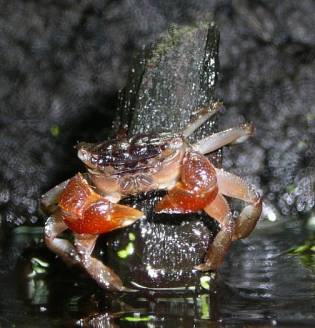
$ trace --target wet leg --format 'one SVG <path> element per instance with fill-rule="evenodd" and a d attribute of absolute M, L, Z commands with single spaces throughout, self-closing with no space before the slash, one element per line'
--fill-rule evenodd
<path fill-rule="evenodd" d="M 41 196 L 41 200 L 40 204 L 42 209 L 45 213 L 51 214 L 55 212 L 57 209 L 58 200 L 59 196 L 66 186 L 70 180 L 66 180 L 58 185 L 51 189 L 43 195 Z"/>
<path fill-rule="evenodd" d="M 196 117 L 196 118 L 191 121 L 186 128 L 182 131 L 182 136 L 187 137 L 190 135 L 212 116 L 222 108 L 223 104 L 219 102 L 215 102 L 210 105 L 201 107 L 197 112 Z"/>
<path fill-rule="evenodd" d="M 214 151 L 228 144 L 240 143 L 244 141 L 253 134 L 253 125 L 250 123 L 246 123 L 238 127 L 234 127 L 227 130 L 216 133 L 201 140 L 193 144 L 193 149 L 203 154 L 206 154 Z"/>
<path fill-rule="evenodd" d="M 262 199 L 258 193 L 249 185 L 245 181 L 239 177 L 231 173 L 229 173 L 221 169 L 216 169 L 219 192 L 229 197 L 237 198 L 251 204 L 248 204 L 241 212 L 235 223 L 235 231 L 233 236 L 233 240 L 244 238 L 248 236 L 252 231 L 254 229 L 261 214 L 262 208 Z"/>
<path fill-rule="evenodd" d="M 214 200 L 209 205 L 204 208 L 204 210 L 207 214 L 220 223 L 220 230 L 211 244 L 206 254 L 204 263 L 200 264 L 195 268 L 202 271 L 215 270 L 221 265 L 228 250 L 232 241 L 233 234 L 234 230 L 234 223 L 231 211 L 229 206 L 225 198 L 219 193 Z"/>
<path fill-rule="evenodd" d="M 128 291 L 133 291 L 123 286 L 121 279 L 118 276 L 113 270 L 106 266 L 99 260 L 91 256 L 97 239 L 99 235 L 83 234 L 75 234 L 75 245 L 78 251 L 80 257 L 81 263 L 84 268 L 89 274 L 101 287 L 109 290 Z"/>
<path fill-rule="evenodd" d="M 49 217 L 45 224 L 44 233 L 45 242 L 48 248 L 56 254 L 60 256 L 65 262 L 71 265 L 77 264 L 80 259 L 76 249 L 70 242 L 64 239 L 57 238 L 62 232 L 68 229 L 67 225 L 63 221 L 60 215 L 59 210 Z"/>

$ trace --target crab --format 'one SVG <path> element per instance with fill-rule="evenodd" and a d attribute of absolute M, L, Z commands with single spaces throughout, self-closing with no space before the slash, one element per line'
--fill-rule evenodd
<path fill-rule="evenodd" d="M 195 117 L 181 133 L 162 132 L 136 135 L 130 138 L 126 137 L 94 144 L 82 142 L 77 145 L 78 157 L 86 165 L 87 173 L 78 173 L 70 179 L 58 185 L 42 196 L 42 205 L 50 215 L 45 225 L 44 234 L 46 245 L 66 262 L 72 264 L 79 264 L 103 288 L 116 291 L 129 291 L 115 272 L 92 255 L 97 238 L 102 234 L 127 226 L 144 217 L 144 213 L 135 208 L 119 204 L 120 199 L 145 192 L 163 189 L 167 194 L 156 203 L 154 209 L 155 213 L 184 214 L 203 211 L 220 224 L 220 230 L 209 246 L 202 263 L 194 268 L 203 271 L 216 270 L 222 263 L 232 241 L 247 237 L 253 230 L 261 214 L 262 206 L 262 197 L 241 178 L 220 168 L 216 168 L 205 155 L 210 153 L 228 144 L 241 142 L 253 134 L 253 126 L 249 123 L 210 135 L 191 145 L 187 139 L 192 133 L 218 111 L 221 106 L 217 103 L 200 108 Z M 238 218 L 234 218 L 225 196 L 239 199 L 248 203 L 240 213 Z M 67 228 L 74 234 L 74 243 L 60 236 Z"/>

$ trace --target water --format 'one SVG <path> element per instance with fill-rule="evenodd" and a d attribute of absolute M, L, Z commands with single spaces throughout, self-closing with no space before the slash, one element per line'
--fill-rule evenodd
<path fill-rule="evenodd" d="M 176 224 L 166 218 L 154 221 L 154 216 L 126 229 L 121 234 L 113 233 L 100 239 L 96 252 L 105 262 L 110 262 L 126 284 L 135 289 L 133 282 L 150 287 L 161 287 L 161 291 L 139 288 L 139 292 L 132 294 L 113 294 L 100 290 L 96 284 L 78 269 L 68 267 L 45 248 L 42 242 L 43 228 L 21 227 L 14 229 L 8 237 L 2 241 L 5 248 L 1 270 L 6 272 L 0 286 L 6 304 L 1 310 L 1 323 L 5 326 L 29 327 L 44 325 L 48 327 L 74 326 L 105 327 L 173 327 L 177 325 L 183 327 L 236 327 L 247 325 L 252 327 L 271 326 L 312 326 L 314 322 L 315 290 L 315 268 L 314 253 L 296 247 L 303 245 L 314 245 L 312 219 L 306 226 L 302 217 L 285 217 L 270 208 L 265 211 L 265 219 L 260 222 L 255 232 L 246 240 L 235 242 L 223 266 L 216 276 L 197 274 L 186 267 L 197 262 L 200 255 L 187 261 L 187 249 L 194 245 L 194 251 L 204 251 L 207 245 L 208 239 L 193 237 L 192 231 L 213 228 L 205 226 L 201 217 L 179 218 Z M 164 271 L 155 270 L 153 275 L 149 265 L 156 268 L 160 265 Z M 128 255 L 128 244 L 133 243 L 133 251 Z M 126 250 L 127 258 L 119 256 L 122 250 Z M 110 249 L 103 246 L 111 245 Z"/>
<path fill-rule="evenodd" d="M 287 218 L 279 219 L 274 222 L 263 222 L 250 238 L 235 243 L 224 265 L 215 278 L 209 276 L 194 284 L 195 288 L 176 288 L 159 291 L 142 290 L 134 294 L 113 294 L 102 291 L 80 270 L 66 267 L 61 261 L 48 252 L 42 244 L 42 230 L 37 228 L 16 228 L 6 242 L 6 257 L 9 267 L 4 268 L 2 263 L 0 268 L 9 272 L 1 282 L 2 297 L 6 299 L 5 307 L 1 309 L 1 322 L 4 327 L 33 327 L 43 324 L 48 327 L 75 326 L 106 327 L 174 327 L 174 324 L 185 327 L 209 327 L 220 327 L 223 321 L 225 327 L 237 327 L 242 324 L 258 328 L 262 325 L 275 326 L 310 326 L 314 325 L 315 287 L 315 277 L 314 262 L 306 262 L 302 255 L 293 255 L 290 251 L 295 247 L 304 243 L 310 236 L 310 232 L 298 220 Z M 123 281 L 128 281 L 129 275 L 123 276 Z M 23 249 L 22 256 L 14 257 Z"/>

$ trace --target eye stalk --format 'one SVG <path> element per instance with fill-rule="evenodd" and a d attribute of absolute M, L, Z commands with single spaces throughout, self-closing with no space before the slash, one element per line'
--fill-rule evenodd
<path fill-rule="evenodd" d="M 80 160 L 87 166 L 91 168 L 95 168 L 95 164 L 92 162 L 95 162 L 95 158 L 92 156 L 92 152 L 91 152 L 93 145 L 94 144 L 84 142 L 80 142 L 73 148 L 77 149 L 77 155 Z"/>
<path fill-rule="evenodd" d="M 182 137 L 180 136 L 173 136 L 171 139 L 167 140 L 165 144 L 161 147 L 162 149 L 162 154 L 161 158 L 165 164 L 177 159 L 179 154 L 183 154 L 183 153 L 185 149 L 186 148 Z"/>

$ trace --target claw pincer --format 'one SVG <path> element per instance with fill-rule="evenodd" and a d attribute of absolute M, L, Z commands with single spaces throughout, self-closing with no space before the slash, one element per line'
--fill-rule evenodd
<path fill-rule="evenodd" d="M 207 158 L 198 152 L 190 151 L 185 154 L 182 163 L 180 180 L 168 193 L 161 201 L 156 204 L 155 208 L 155 212 L 160 213 L 180 213 L 184 214 L 197 212 L 203 210 L 205 206 L 212 202 L 218 193 L 215 168 Z"/>
<path fill-rule="evenodd" d="M 69 228 L 74 232 L 80 234 L 84 233 L 91 234 L 100 234 L 108 232 L 121 227 L 129 225 L 139 218 L 143 217 L 143 213 L 136 209 L 130 207 L 112 203 L 104 197 L 95 192 L 83 177 L 82 174 L 78 173 L 69 182 L 60 196 L 59 201 L 59 206 L 62 211 L 62 218 Z"/>

